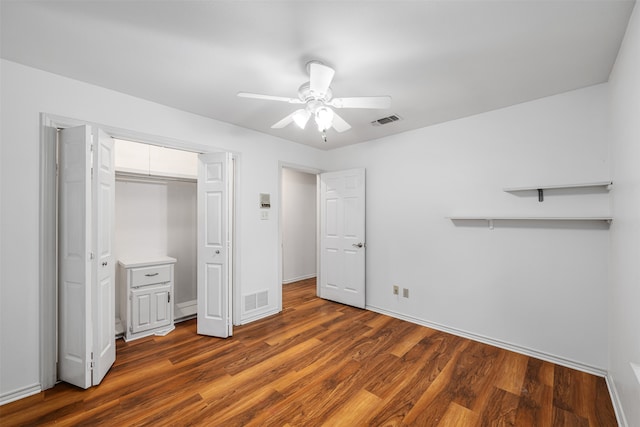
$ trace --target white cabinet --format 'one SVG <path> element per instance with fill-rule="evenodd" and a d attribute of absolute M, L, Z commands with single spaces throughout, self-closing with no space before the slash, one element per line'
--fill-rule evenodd
<path fill-rule="evenodd" d="M 119 172 L 167 177 L 190 179 L 197 179 L 198 155 L 197 153 L 173 149 L 128 141 L 115 139 L 115 169 Z"/>
<path fill-rule="evenodd" d="M 149 175 L 163 176 L 192 179 L 197 179 L 198 157 L 197 153 L 190 152 L 155 146 L 149 146 Z"/>
<path fill-rule="evenodd" d="M 174 329 L 173 318 L 174 270 L 175 258 L 167 257 L 159 257 L 139 260 L 119 260 L 121 290 L 120 315 L 124 328 L 124 340 L 128 341 L 151 335 L 165 335 Z"/>

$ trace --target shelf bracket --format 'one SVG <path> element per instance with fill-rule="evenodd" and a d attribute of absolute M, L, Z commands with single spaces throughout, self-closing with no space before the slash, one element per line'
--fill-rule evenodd
<path fill-rule="evenodd" d="M 539 202 L 543 202 L 544 200 L 544 196 L 543 189 L 537 189 L 538 195 L 538 200 Z"/>
<path fill-rule="evenodd" d="M 494 228 L 494 220 L 492 219 L 488 219 L 488 225 L 490 230 L 493 230 Z"/>

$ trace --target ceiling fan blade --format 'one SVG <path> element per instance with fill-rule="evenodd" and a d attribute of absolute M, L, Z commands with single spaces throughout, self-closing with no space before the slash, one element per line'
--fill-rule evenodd
<path fill-rule="evenodd" d="M 296 98 L 292 98 L 276 96 L 259 94 L 243 92 L 238 92 L 237 95 L 239 97 L 257 99 L 277 101 L 286 102 L 294 104 L 300 104 L 305 101 Z"/>
<path fill-rule="evenodd" d="M 296 112 L 290 114 L 284 118 L 273 125 L 270 127 L 273 129 L 277 129 L 285 127 L 291 123 L 293 122 Z"/>
<path fill-rule="evenodd" d="M 334 112 L 332 124 L 332 127 L 338 132 L 343 132 L 349 130 L 351 127 L 344 119 Z"/>
<path fill-rule="evenodd" d="M 329 103 L 332 106 L 338 108 L 354 108 L 377 109 L 387 109 L 391 108 L 391 96 L 375 96 L 373 97 L 359 97 L 337 98 L 332 99 Z"/>
<path fill-rule="evenodd" d="M 335 73 L 333 69 L 323 64 L 316 62 L 312 62 L 309 64 L 310 82 L 310 91 L 318 95 L 323 96 L 327 91 L 330 85 Z"/>

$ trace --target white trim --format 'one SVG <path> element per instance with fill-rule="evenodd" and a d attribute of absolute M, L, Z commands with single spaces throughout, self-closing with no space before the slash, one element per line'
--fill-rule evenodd
<path fill-rule="evenodd" d="M 624 427 L 629 427 L 624 413 L 623 406 L 618 394 L 613 377 L 609 374 L 605 375 L 605 379 L 609 392 L 612 402 L 617 421 L 619 426 Z"/>
<path fill-rule="evenodd" d="M 303 280 L 314 278 L 316 277 L 316 274 L 314 273 L 310 274 L 296 277 L 289 279 L 283 279 L 282 284 L 284 285 L 292 283 Z"/>
<path fill-rule="evenodd" d="M 39 384 L 33 384 L 33 385 L 2 394 L 0 397 L 0 406 L 25 398 L 29 396 L 37 394 L 43 391 Z"/>
<path fill-rule="evenodd" d="M 174 308 L 174 321 L 179 321 L 184 318 L 191 317 L 197 315 L 197 299 L 187 301 L 176 304 Z"/>
<path fill-rule="evenodd" d="M 40 113 L 40 144 L 39 149 L 40 163 L 39 186 L 39 259 L 38 263 L 39 273 L 39 327 L 40 364 L 39 389 L 43 390 L 51 388 L 55 385 L 57 378 L 57 245 L 57 144 L 57 130 L 49 117 L 45 113 Z"/>
<path fill-rule="evenodd" d="M 241 323 L 239 323 L 239 325 L 243 325 L 251 323 L 271 316 L 277 314 L 281 312 L 281 310 L 276 309 L 272 309 L 262 313 L 254 314 L 250 316 L 241 318 Z"/>
<path fill-rule="evenodd" d="M 601 377 L 605 377 L 608 373 L 604 369 L 543 352 L 507 342 L 495 339 L 432 322 L 373 306 L 367 305 L 365 308 L 369 310 L 413 323 L 472 340 L 532 357 L 543 360 L 562 366 L 574 369 Z"/>

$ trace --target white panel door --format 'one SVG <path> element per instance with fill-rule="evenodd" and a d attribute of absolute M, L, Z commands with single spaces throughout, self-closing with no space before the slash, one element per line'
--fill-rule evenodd
<path fill-rule="evenodd" d="M 93 239 L 94 251 L 96 259 L 93 263 L 94 274 L 92 298 L 93 320 L 93 385 L 99 384 L 115 361 L 116 354 L 115 337 L 115 264 L 113 252 L 113 246 L 115 227 L 114 217 L 115 209 L 115 187 L 114 144 L 113 139 L 98 129 L 94 129 L 93 170 L 94 168 L 93 191 Z"/>
<path fill-rule="evenodd" d="M 231 276 L 230 271 L 232 252 L 231 248 L 232 236 L 231 192 L 232 186 L 232 175 L 230 153 L 212 153 L 199 155 L 198 188 L 197 187 L 198 218 L 197 231 L 198 235 L 197 270 L 197 332 L 201 334 L 225 338 L 232 335 L 231 308 Z"/>
<path fill-rule="evenodd" d="M 320 297 L 361 308 L 365 306 L 365 169 L 355 169 L 321 174 L 320 205 Z"/>
<path fill-rule="evenodd" d="M 60 130 L 59 136 L 59 309 L 59 376 L 61 380 L 83 388 L 89 388 L 92 382 L 91 369 L 92 334 L 91 325 L 91 230 L 91 153 L 90 149 L 91 137 L 90 129 L 85 126 Z"/>

